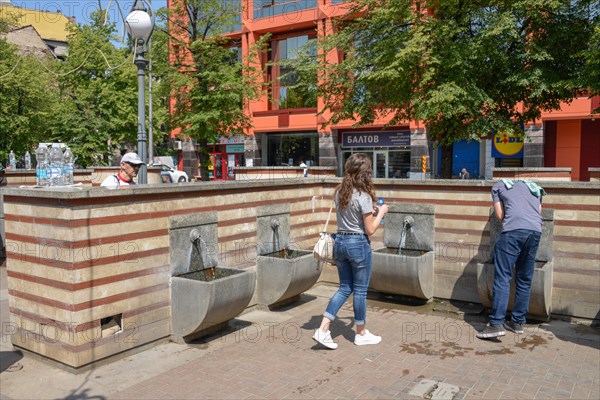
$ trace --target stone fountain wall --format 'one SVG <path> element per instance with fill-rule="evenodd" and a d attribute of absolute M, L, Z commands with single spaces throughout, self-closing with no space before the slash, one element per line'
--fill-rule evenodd
<path fill-rule="evenodd" d="M 401 241 L 402 233 L 406 219 L 410 219 L 410 226 L 404 231 L 407 232 L 403 249 L 413 250 L 432 251 L 435 249 L 435 231 L 434 206 L 429 204 L 389 203 L 389 210 L 384 219 L 384 246 L 390 248 L 398 248 Z"/>
<path fill-rule="evenodd" d="M 171 222 L 180 232 L 181 238 L 189 242 L 189 231 L 207 222 L 214 222 L 211 228 L 202 234 L 218 238 L 218 264 L 223 266 L 254 271 L 256 263 L 256 211 L 259 207 L 286 204 L 290 209 L 290 225 L 294 226 L 291 241 L 302 244 L 312 240 L 319 228 L 309 221 L 325 212 L 320 200 L 322 185 L 299 185 L 294 182 L 280 182 L 170 185 L 142 186 L 112 190 L 102 188 L 37 190 L 16 188 L 3 192 L 7 246 L 7 269 L 10 315 L 10 326 L 6 327 L 15 346 L 55 361 L 67 367 L 78 369 L 123 352 L 142 348 L 145 344 L 169 339 L 172 332 L 171 319 L 171 277 L 185 271 L 188 266 L 189 251 L 179 246 L 177 240 L 170 237 Z M 196 217 L 206 212 L 213 216 Z"/>
<path fill-rule="evenodd" d="M 290 204 L 275 204 L 271 205 L 258 207 L 256 211 L 257 216 L 256 223 L 257 251 L 259 255 L 264 255 L 279 251 L 287 247 L 290 242 Z M 276 229 L 272 226 L 274 222 L 278 225 Z"/>
<path fill-rule="evenodd" d="M 170 256 L 169 221 L 172 217 L 210 212 L 216 213 L 220 265 L 243 269 L 255 269 L 257 253 L 257 209 L 263 206 L 288 205 L 290 209 L 290 243 L 302 249 L 310 249 L 314 244 L 328 212 L 334 188 L 340 179 L 312 177 L 300 179 L 145 186 L 110 191 L 102 188 L 40 190 L 3 186 L 10 321 L 13 344 L 75 368 L 170 336 L 170 280 L 173 266 Z M 476 264 L 490 260 L 490 231 L 491 181 L 377 180 L 376 193 L 390 203 L 427 203 L 435 207 L 435 268 L 434 297 L 478 302 Z M 549 195 L 544 198 L 544 208 L 554 210 L 554 227 L 552 312 L 569 316 L 595 318 L 599 312 L 598 288 L 600 284 L 600 223 L 600 183 L 541 182 Z M 327 267 L 321 273 L 321 281 L 336 283 L 336 268 Z M 372 239 L 374 248 L 383 247 L 383 232 L 379 231 Z M 117 321 L 122 325 L 116 332 L 111 326 Z M 335 226 L 335 215 L 331 215 L 332 230 Z"/>
<path fill-rule="evenodd" d="M 175 276 L 190 272 L 192 263 L 191 262 L 191 257 L 198 257 L 197 252 L 194 251 L 190 237 L 191 232 L 195 230 L 199 233 L 206 247 L 207 256 L 207 260 L 212 267 L 218 265 L 218 254 L 217 221 L 217 213 L 204 213 L 174 216 L 170 218 L 170 222 L 169 247 L 171 251 L 170 257 L 171 261 L 171 275 Z"/>

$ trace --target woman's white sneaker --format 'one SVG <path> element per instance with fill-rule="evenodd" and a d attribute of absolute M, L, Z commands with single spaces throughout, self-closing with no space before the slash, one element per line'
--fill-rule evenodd
<path fill-rule="evenodd" d="M 355 345 L 368 345 L 377 344 L 381 342 L 382 338 L 371 333 L 367 330 L 365 328 L 365 334 L 361 335 L 357 333 L 355 336 L 355 340 L 354 341 Z"/>
<path fill-rule="evenodd" d="M 331 331 L 323 332 L 321 329 L 317 328 L 313 336 L 313 339 L 324 346 L 330 349 L 336 349 L 338 346 L 338 344 L 334 342 L 331 336 Z"/>

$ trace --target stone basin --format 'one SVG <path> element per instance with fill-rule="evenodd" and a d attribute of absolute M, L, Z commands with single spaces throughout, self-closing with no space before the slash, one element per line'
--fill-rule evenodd
<path fill-rule="evenodd" d="M 435 256 L 435 251 L 429 251 L 402 250 L 398 255 L 398 248 L 384 248 L 373 251 L 372 255 L 373 261 L 373 271 L 369 287 L 379 292 L 412 297 L 421 299 L 430 300 L 433 296 L 433 271 Z"/>
<path fill-rule="evenodd" d="M 553 275 L 553 266 L 552 262 L 536 262 L 531 288 L 528 316 L 536 319 L 545 321 L 549 319 L 551 314 L 551 306 Z M 477 276 L 479 297 L 483 306 L 487 308 L 491 308 L 493 299 L 494 263 L 481 263 L 477 265 Z M 515 290 L 515 284 L 513 278 L 510 283 L 510 293 L 508 311 L 512 310 L 514 304 Z"/>
<path fill-rule="evenodd" d="M 257 256 L 257 303 L 261 305 L 272 306 L 281 305 L 289 301 L 293 301 L 302 293 L 309 289 L 316 283 L 319 278 L 321 271 L 314 259 L 312 252 L 301 250 L 295 250 L 283 249 L 285 250 Z"/>
<path fill-rule="evenodd" d="M 317 281 L 322 270 L 314 258 L 312 252 L 297 248 L 291 239 L 290 230 L 290 204 L 279 204 L 277 205 L 262 206 L 257 208 L 257 250 L 256 271 L 257 275 L 256 300 L 258 305 L 272 308 L 284 305 L 298 299 L 299 295 L 313 286 Z"/>
<path fill-rule="evenodd" d="M 186 342 L 214 332 L 227 326 L 228 322 L 244 311 L 252 299 L 256 283 L 256 275 L 254 271 L 223 267 L 218 265 L 217 221 L 214 213 L 191 214 L 170 218 L 171 272 L 171 338 L 177 342 Z"/>
<path fill-rule="evenodd" d="M 185 342 L 208 334 L 225 327 L 229 321 L 241 313 L 249 304 L 255 289 L 255 275 L 254 271 L 215 267 L 211 277 L 206 276 L 206 271 L 197 271 L 171 277 L 172 309 L 172 337 L 178 342 Z"/>
<path fill-rule="evenodd" d="M 369 287 L 379 292 L 384 293 L 415 298 L 428 301 L 433 298 L 434 290 L 434 265 L 435 259 L 434 242 L 434 206 L 425 204 L 397 203 L 388 203 L 389 210 L 385 217 L 384 232 L 384 248 L 373 250 L 372 255 L 372 273 Z"/>
<path fill-rule="evenodd" d="M 542 209 L 542 233 L 536 259 L 530 297 L 528 316 L 536 319 L 545 321 L 550 319 L 552 307 L 553 263 L 553 253 L 554 209 Z M 478 292 L 481 304 L 487 308 L 492 308 L 493 293 L 494 263 L 493 258 L 477 265 L 477 272 Z M 502 229 L 502 224 L 494 215 L 493 208 L 490 208 L 490 239 L 491 255 L 493 255 L 494 247 Z M 515 287 L 514 278 L 510 281 L 510 293 L 508 310 L 511 311 L 514 303 Z"/>

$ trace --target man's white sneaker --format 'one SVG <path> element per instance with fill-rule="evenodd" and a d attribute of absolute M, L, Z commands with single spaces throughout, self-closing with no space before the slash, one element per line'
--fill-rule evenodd
<path fill-rule="evenodd" d="M 355 336 L 355 340 L 354 341 L 355 345 L 366 345 L 377 344 L 381 342 L 382 338 L 371 333 L 367 330 L 365 328 L 365 334 L 361 335 L 357 333 Z"/>
<path fill-rule="evenodd" d="M 324 346 L 330 349 L 336 349 L 339 345 L 333 341 L 331 335 L 331 331 L 323 332 L 319 327 L 315 332 L 313 336 L 313 339 Z"/>

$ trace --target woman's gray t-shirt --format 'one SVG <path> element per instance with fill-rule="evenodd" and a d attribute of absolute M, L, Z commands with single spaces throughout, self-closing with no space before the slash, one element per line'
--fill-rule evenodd
<path fill-rule="evenodd" d="M 336 212 L 338 228 L 338 232 L 345 232 L 366 233 L 363 217 L 363 214 L 372 213 L 373 211 L 373 202 L 371 196 L 367 193 L 354 190 L 350 201 L 345 209 L 340 209 L 339 204 L 339 193 L 336 192 L 335 200 L 336 206 Z"/>

